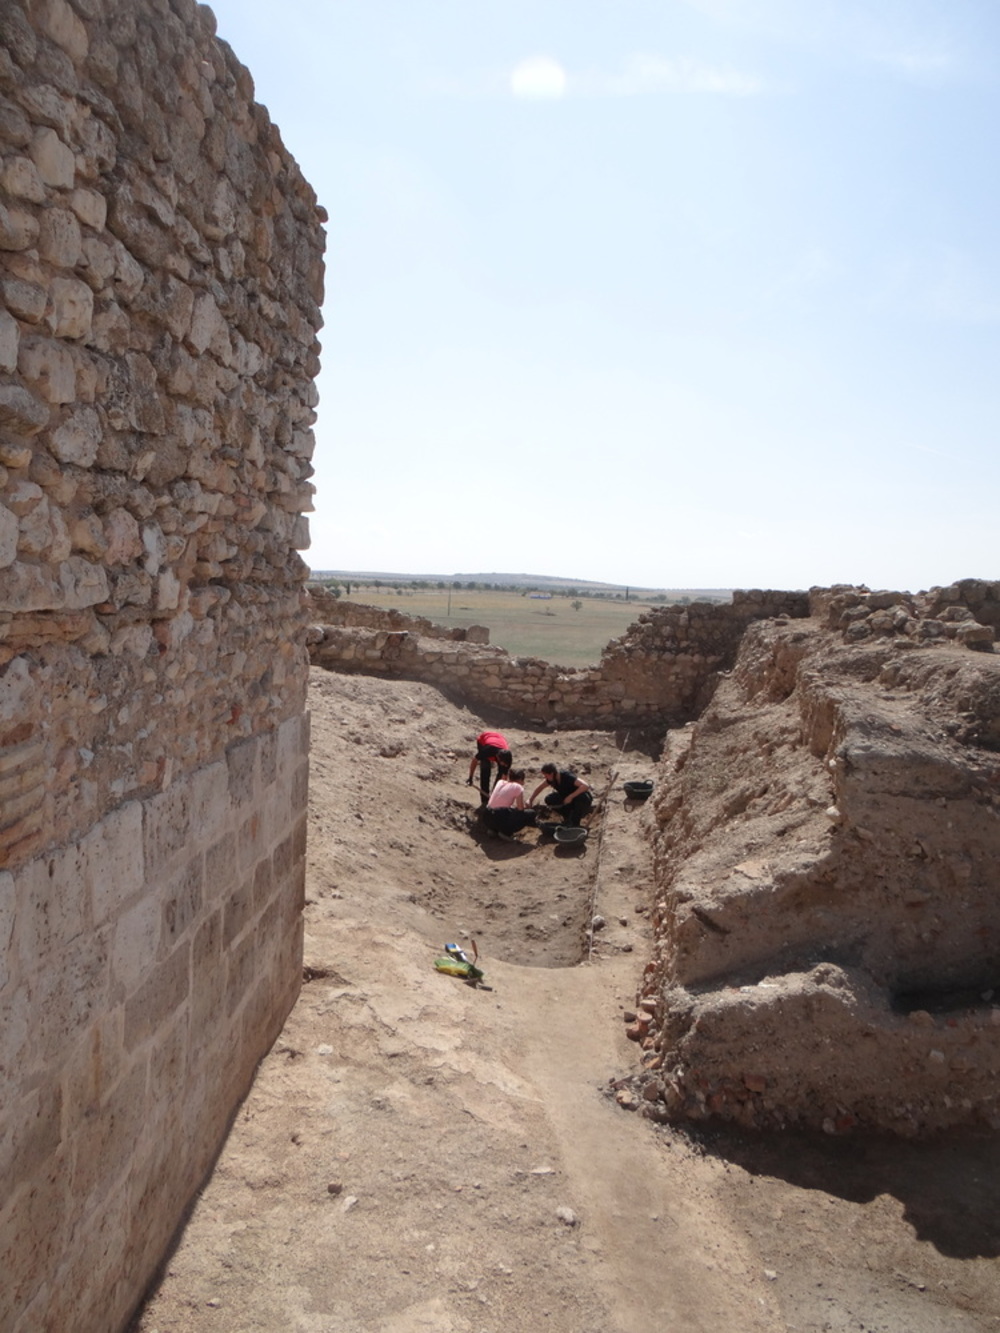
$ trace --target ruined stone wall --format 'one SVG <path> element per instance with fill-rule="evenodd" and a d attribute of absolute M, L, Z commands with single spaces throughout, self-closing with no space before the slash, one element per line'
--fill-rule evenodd
<path fill-rule="evenodd" d="M 398 631 L 404 630 L 422 637 L 483 644 L 489 644 L 490 630 L 484 626 L 453 627 L 441 626 L 424 617 L 410 616 L 395 608 L 386 609 L 338 598 L 322 588 L 311 587 L 309 591 L 310 615 L 313 621 L 325 625 Z"/>
<path fill-rule="evenodd" d="M 311 662 L 332 670 L 392 675 L 429 682 L 483 710 L 498 709 L 524 718 L 535 726 L 567 727 L 665 726 L 679 724 L 697 715 L 710 697 L 720 673 L 732 664 L 746 626 L 754 620 L 777 616 L 807 616 L 810 602 L 806 593 L 738 591 L 727 606 L 704 603 L 666 607 L 642 614 L 625 635 L 607 645 L 597 666 L 579 669 L 558 666 L 539 659 L 511 657 L 500 648 L 440 643 L 384 621 L 383 628 L 363 629 L 333 623 L 315 626 L 309 633 Z"/>
<path fill-rule="evenodd" d="M 646 817 L 655 853 L 654 956 L 647 965 L 628 1033 L 644 1047 L 640 1107 L 653 1118 L 720 1118 L 759 1128 L 799 1124 L 840 1134 L 860 1125 L 910 1134 L 970 1123 L 1000 1128 L 1000 979 L 996 970 L 1000 923 L 1000 659 L 992 649 L 993 631 L 968 613 L 990 601 L 972 582 L 922 595 L 852 589 L 816 590 L 809 621 L 763 622 L 747 630 L 735 665 L 695 724 L 669 736 Z"/>
<path fill-rule="evenodd" d="M 186 0 L 5 0 L 0 11 L 0 1267 L 0 1327 L 18 1333 L 43 1328 L 110 1330 L 123 1326 L 210 1162 L 238 1099 L 298 992 L 309 728 L 305 716 L 305 546 L 322 284 L 322 214 L 230 49 L 215 38 L 212 12 Z"/>

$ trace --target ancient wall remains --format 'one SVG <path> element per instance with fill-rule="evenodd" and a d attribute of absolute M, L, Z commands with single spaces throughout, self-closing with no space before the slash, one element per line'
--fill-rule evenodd
<path fill-rule="evenodd" d="M 312 621 L 325 625 L 407 632 L 421 637 L 482 644 L 489 644 L 490 630 L 485 626 L 451 627 L 441 626 L 424 617 L 411 616 L 395 608 L 385 609 L 336 597 L 323 588 L 314 585 L 309 588 L 310 614 Z"/>
<path fill-rule="evenodd" d="M 697 715 L 709 699 L 720 672 L 731 666 L 746 626 L 754 620 L 775 616 L 796 617 L 808 615 L 808 594 L 764 591 L 734 592 L 731 605 L 697 603 L 687 606 L 669 606 L 642 614 L 624 636 L 610 643 L 594 668 L 561 667 L 539 659 L 511 657 L 501 648 L 459 643 L 445 645 L 390 620 L 396 612 L 376 612 L 371 629 L 333 623 L 314 625 L 309 634 L 311 662 L 326 669 L 392 675 L 425 681 L 482 710 L 499 710 L 525 719 L 529 724 L 557 728 L 677 725 Z"/>
<path fill-rule="evenodd" d="M 722 1118 L 752 1127 L 807 1126 L 836 1134 L 861 1126 L 914 1134 L 968 1123 L 1000 1128 L 1000 974 L 1000 662 L 987 619 L 1000 585 L 971 580 L 920 596 L 847 587 L 815 591 L 809 620 L 750 626 L 735 664 L 696 723 L 670 735 L 646 816 L 655 851 L 655 946 L 628 1032 L 644 1048 L 639 1105 L 653 1118 Z"/>
<path fill-rule="evenodd" d="M 212 12 L 190 0 L 6 0 L 0 8 L 0 1279 L 0 1327 L 18 1333 L 41 1329 L 116 1330 L 129 1316 L 210 1161 L 233 1110 L 298 991 L 308 744 L 302 548 L 305 544 L 322 284 L 322 214 L 231 50 L 216 39 Z"/>
<path fill-rule="evenodd" d="M 656 1119 L 725 1119 L 756 1129 L 802 1125 L 836 1134 L 861 1126 L 914 1134 L 968 1123 L 1000 1128 L 1000 979 L 996 964 L 1000 925 L 1000 659 L 992 648 L 1000 621 L 1000 583 L 971 579 L 918 594 L 843 585 L 802 594 L 736 593 L 732 606 L 670 607 L 645 615 L 588 670 L 571 670 L 489 649 L 430 641 L 382 619 L 366 629 L 328 626 L 310 629 L 312 661 L 339 670 L 391 673 L 429 681 L 488 712 L 508 711 L 535 724 L 582 726 L 672 725 L 645 818 L 654 849 L 653 919 L 655 939 L 627 1031 L 642 1048 L 641 1071 L 617 1082 L 618 1101 Z"/>

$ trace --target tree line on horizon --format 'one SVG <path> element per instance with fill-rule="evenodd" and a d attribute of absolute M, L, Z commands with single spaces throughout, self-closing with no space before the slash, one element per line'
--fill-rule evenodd
<path fill-rule="evenodd" d="M 557 587 L 522 583 L 505 583 L 471 580 L 422 579 L 398 580 L 371 579 L 316 575 L 309 580 L 310 585 L 322 588 L 335 597 L 348 596 L 365 588 L 407 597 L 417 592 L 437 591 L 492 591 L 513 593 L 529 598 L 532 593 L 565 598 L 571 601 L 583 599 L 630 601 L 657 604 L 689 605 L 693 601 L 724 602 L 725 596 L 706 596 L 694 598 L 688 595 L 674 596 L 666 592 L 642 595 L 627 588 L 622 592 L 569 585 Z"/>

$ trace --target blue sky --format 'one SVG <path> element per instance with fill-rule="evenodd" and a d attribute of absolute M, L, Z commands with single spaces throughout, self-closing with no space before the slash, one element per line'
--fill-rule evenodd
<path fill-rule="evenodd" d="M 257 92 L 330 215 L 312 544 L 305 556 L 313 567 L 428 573 L 521 571 L 660 587 L 799 587 L 845 581 L 912 590 L 968 576 L 999 578 L 997 496 L 1000 479 L 1000 192 L 996 145 L 1000 114 L 1000 6 L 989 0 L 365 0 L 216 0 L 219 32 L 253 73 Z"/>

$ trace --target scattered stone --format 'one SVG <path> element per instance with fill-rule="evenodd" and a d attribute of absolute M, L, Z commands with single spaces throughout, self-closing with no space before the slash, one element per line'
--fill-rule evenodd
<path fill-rule="evenodd" d="M 556 1217 L 565 1225 L 571 1228 L 575 1227 L 579 1224 L 577 1216 L 573 1209 L 567 1206 L 560 1206 L 556 1211 Z"/>

